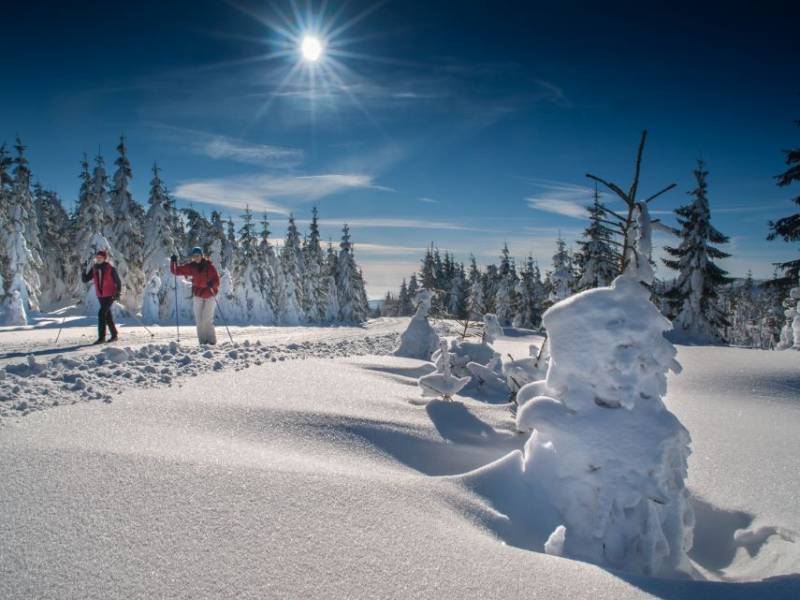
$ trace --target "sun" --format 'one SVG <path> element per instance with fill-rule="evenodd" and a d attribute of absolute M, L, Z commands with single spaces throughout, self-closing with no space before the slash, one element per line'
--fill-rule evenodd
<path fill-rule="evenodd" d="M 308 62 L 316 62 L 321 58 L 323 50 L 323 45 L 319 38 L 311 35 L 305 35 L 300 45 L 300 51 L 304 60 Z"/>

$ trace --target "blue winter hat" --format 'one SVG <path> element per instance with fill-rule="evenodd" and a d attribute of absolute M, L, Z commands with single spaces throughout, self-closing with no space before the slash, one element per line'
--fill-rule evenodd
<path fill-rule="evenodd" d="M 203 251 L 201 247 L 197 246 L 195 247 L 193 247 L 191 253 L 193 255 L 202 255 L 203 253 Z"/>

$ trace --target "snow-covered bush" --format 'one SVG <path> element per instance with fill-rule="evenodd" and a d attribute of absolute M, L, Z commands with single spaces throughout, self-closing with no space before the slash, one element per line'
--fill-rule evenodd
<path fill-rule="evenodd" d="M 484 314 L 484 333 L 483 338 L 486 343 L 489 344 L 493 343 L 497 338 L 503 336 L 504 333 L 502 328 L 496 315 L 490 313 Z"/>
<path fill-rule="evenodd" d="M 394 354 L 396 356 L 429 360 L 439 345 L 439 338 L 428 321 L 428 314 L 431 308 L 432 294 L 429 290 L 421 290 L 417 296 L 418 304 L 416 314 L 412 317 L 406 330 L 401 336 L 400 345 Z"/>
<path fill-rule="evenodd" d="M 511 360 L 502 364 L 502 371 L 510 390 L 516 393 L 524 386 L 531 382 L 539 380 L 543 378 L 546 372 L 546 362 L 540 354 L 540 348 L 535 345 L 530 345 L 530 356 Z"/>
<path fill-rule="evenodd" d="M 458 376 L 465 376 L 469 374 L 467 367 L 468 363 L 473 362 L 483 365 L 487 364 L 498 355 L 492 347 L 488 343 L 469 342 L 459 339 L 452 339 L 450 343 L 449 350 L 452 371 Z M 441 355 L 441 349 L 437 349 L 431 358 L 435 364 Z"/>
<path fill-rule="evenodd" d="M 652 575 L 671 575 L 690 569 L 687 553 L 691 547 L 694 518 L 685 484 L 690 438 L 689 433 L 663 403 L 668 370 L 680 371 L 675 349 L 662 335 L 672 327 L 649 300 L 649 290 L 640 282 L 653 282 L 649 263 L 650 228 L 645 206 L 640 204 L 638 217 L 639 243 L 625 273 L 609 286 L 582 292 L 552 306 L 542 318 L 549 335 L 550 361 L 546 378 L 521 388 L 517 425 L 521 431 L 533 431 L 525 447 L 524 476 L 542 484 L 563 519 L 564 531 L 557 535 L 553 543 L 564 555 L 619 569 Z"/>
<path fill-rule="evenodd" d="M 690 434 L 660 400 L 666 391 L 666 372 L 679 369 L 673 347 L 662 335 L 671 325 L 648 300 L 648 291 L 634 279 L 622 275 L 609 287 L 586 291 L 556 305 L 545 314 L 544 321 L 550 336 L 552 358 L 545 382 L 530 384 L 539 395 L 524 403 L 516 416 L 519 430 L 534 432 L 526 445 L 525 472 L 528 477 L 541 478 L 539 463 L 550 466 L 555 458 L 556 467 L 548 486 L 555 506 L 559 507 L 566 528 L 564 555 L 609 566 L 652 575 L 668 575 L 688 568 L 687 552 L 691 548 L 693 517 L 685 484 Z M 519 392 L 524 396 L 528 385 Z"/>
<path fill-rule="evenodd" d="M 470 382 L 470 377 L 459 377 L 452 375 L 450 367 L 450 358 L 447 348 L 447 342 L 443 340 L 440 342 L 439 357 L 436 363 L 437 370 L 434 372 L 419 378 L 418 384 L 422 390 L 423 397 L 441 397 L 446 400 L 449 400 Z"/>
<path fill-rule="evenodd" d="M 469 362 L 466 366 L 467 370 L 472 377 L 472 380 L 484 396 L 488 396 L 496 401 L 500 401 L 504 402 L 508 400 L 510 394 L 510 390 L 502 373 L 501 357 L 497 355 L 486 364 L 482 364 L 475 362 Z"/>
<path fill-rule="evenodd" d="M 784 302 L 786 322 L 781 331 L 779 348 L 800 350 L 800 285 L 791 289 L 788 297 Z"/>
<path fill-rule="evenodd" d="M 6 325 L 27 325 L 28 323 L 24 300 L 18 289 L 14 289 L 7 299 L 4 314 L 4 320 Z"/>
<path fill-rule="evenodd" d="M 155 324 L 159 322 L 160 303 L 159 294 L 162 286 L 162 282 L 158 275 L 153 275 L 150 279 L 144 291 L 141 315 L 142 313 L 142 321 L 146 324 Z"/>

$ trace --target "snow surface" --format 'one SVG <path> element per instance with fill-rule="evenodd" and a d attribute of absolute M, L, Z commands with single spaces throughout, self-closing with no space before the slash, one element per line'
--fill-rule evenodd
<path fill-rule="evenodd" d="M 228 351 L 247 349 L 249 369 L 239 369 L 235 358 L 218 370 L 180 379 L 181 386 L 134 387 L 107 403 L 93 402 L 35 412 L 0 426 L 0 598 L 236 597 L 240 598 L 439 597 L 510 598 L 798 598 L 800 581 L 800 569 L 797 533 L 800 529 L 800 484 L 795 474 L 800 447 L 800 379 L 796 354 L 709 347 L 678 347 L 684 374 L 670 376 L 666 403 L 692 433 L 694 451 L 689 460 L 689 486 L 698 520 L 691 560 L 712 579 L 771 580 L 741 583 L 658 579 L 606 570 L 593 565 L 530 551 L 531 532 L 541 531 L 555 554 L 560 541 L 554 515 L 530 511 L 537 500 L 531 489 L 510 489 L 499 471 L 496 481 L 470 487 L 467 473 L 508 456 L 528 437 L 516 434 L 509 405 L 494 405 L 459 396 L 455 402 L 422 401 L 415 381 L 432 367 L 423 361 L 385 356 L 267 362 L 257 356 L 283 336 L 284 348 L 272 352 L 303 355 L 303 341 L 313 346 L 337 335 L 359 338 L 397 336 L 408 320 L 379 320 L 364 328 L 257 328 L 263 344 L 223 348 Z M 507 336 L 496 341 L 496 350 L 524 357 L 535 338 Z M 83 360 L 103 352 L 94 349 L 74 353 Z M 372 352 L 389 352 L 379 343 Z"/>

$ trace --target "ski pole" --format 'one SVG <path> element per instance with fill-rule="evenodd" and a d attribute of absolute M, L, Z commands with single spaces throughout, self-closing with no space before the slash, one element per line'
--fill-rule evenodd
<path fill-rule="evenodd" d="M 55 341 L 55 345 L 57 345 L 62 331 L 64 326 L 65 320 L 66 315 L 62 316 L 62 317 L 56 340 Z"/>
<path fill-rule="evenodd" d="M 234 342 L 231 333 L 229 329 L 227 321 L 225 318 L 224 314 L 216 297 L 216 295 L 211 295 L 214 300 L 217 308 L 219 312 L 224 324 L 230 340 L 233 345 Z"/>
<path fill-rule="evenodd" d="M 180 342 L 179 317 L 178 294 L 178 285 L 177 274 L 174 275 L 175 293 L 175 304 L 176 322 L 177 342 Z"/>
<path fill-rule="evenodd" d="M 142 320 L 142 319 L 139 318 L 137 314 L 133 313 L 131 313 L 134 317 L 147 332 L 151 337 L 155 337 L 153 333 L 149 330 Z M 115 301 L 114 304 L 118 306 L 118 307 L 126 312 L 129 312 L 118 301 Z"/>

